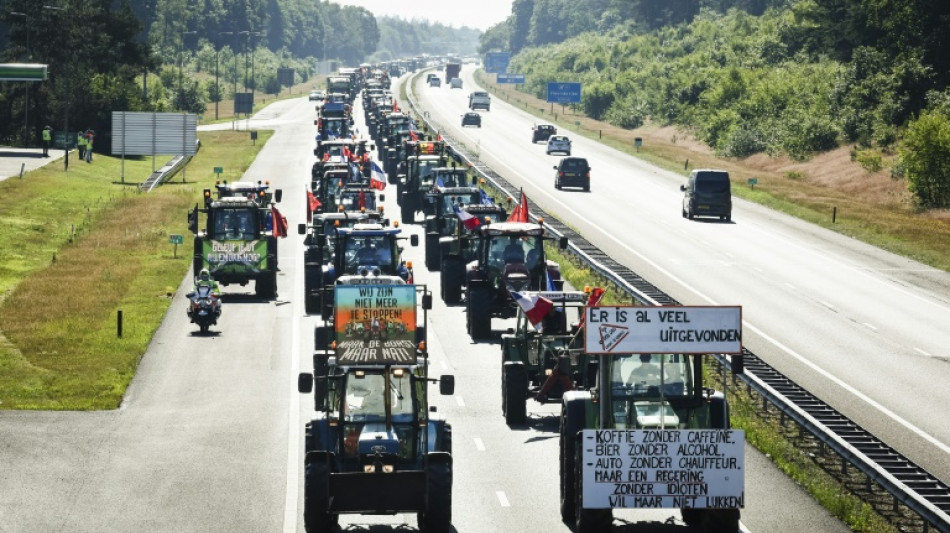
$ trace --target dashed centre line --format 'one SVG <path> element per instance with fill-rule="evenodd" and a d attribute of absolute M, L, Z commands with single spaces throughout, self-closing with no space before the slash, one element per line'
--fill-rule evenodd
<path fill-rule="evenodd" d="M 485 446 L 481 438 L 474 438 L 475 445 L 477 450 L 482 452 L 485 451 Z"/>
<path fill-rule="evenodd" d="M 510 504 L 504 491 L 496 491 L 496 495 L 502 507 L 510 507 Z"/>
<path fill-rule="evenodd" d="M 465 407 L 465 404 L 463 398 L 460 396 L 455 396 L 455 398 L 457 402 L 460 407 Z"/>

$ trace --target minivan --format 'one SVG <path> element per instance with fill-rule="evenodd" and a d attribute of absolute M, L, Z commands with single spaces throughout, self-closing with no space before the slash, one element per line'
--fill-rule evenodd
<path fill-rule="evenodd" d="M 718 216 L 720 220 L 731 221 L 731 187 L 729 173 L 723 170 L 703 169 L 692 170 L 687 184 L 680 186 L 680 190 L 684 192 L 682 207 L 682 214 L 684 218 L 692 219 L 696 216 Z"/>

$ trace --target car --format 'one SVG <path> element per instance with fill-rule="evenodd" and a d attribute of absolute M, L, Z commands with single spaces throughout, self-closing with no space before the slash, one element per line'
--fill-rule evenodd
<path fill-rule="evenodd" d="M 566 157 L 561 159 L 558 165 L 552 167 L 556 170 L 555 179 L 555 188 L 560 190 L 564 187 L 580 187 L 586 192 L 590 192 L 590 166 L 586 158 L 578 157 Z"/>
<path fill-rule="evenodd" d="M 473 112 L 468 112 L 461 116 L 463 117 L 461 123 L 462 127 L 467 126 L 474 126 L 481 127 L 481 115 L 477 113 Z"/>
<path fill-rule="evenodd" d="M 556 127 L 550 124 L 536 124 L 532 129 L 532 143 L 536 143 L 540 141 L 547 141 L 552 135 L 556 135 L 557 131 Z"/>
<path fill-rule="evenodd" d="M 321 101 L 325 99 L 325 94 L 323 91 L 319 90 L 314 90 L 316 91 L 311 91 L 309 94 L 309 101 Z"/>
<path fill-rule="evenodd" d="M 432 87 L 440 87 L 441 85 L 441 79 L 437 77 L 436 77 L 429 79 L 429 86 Z"/>
<path fill-rule="evenodd" d="M 486 111 L 490 111 L 490 102 L 491 102 L 489 93 L 482 91 L 475 91 L 469 94 L 469 107 L 471 110 L 482 109 Z"/>
<path fill-rule="evenodd" d="M 551 155 L 553 153 L 561 153 L 567 156 L 571 156 L 571 142 L 568 137 L 560 135 L 553 135 L 548 140 L 546 151 L 547 155 Z"/>
<path fill-rule="evenodd" d="M 681 210 L 682 216 L 691 220 L 696 216 L 711 216 L 716 217 L 727 222 L 731 222 L 731 186 L 729 174 L 726 170 L 706 169 L 696 169 L 691 172 L 687 184 L 680 186 L 680 190 L 684 193 Z"/>
<path fill-rule="evenodd" d="M 449 83 L 450 87 L 450 88 L 455 89 L 455 88 L 462 89 L 463 85 L 463 82 L 461 78 L 452 78 Z"/>

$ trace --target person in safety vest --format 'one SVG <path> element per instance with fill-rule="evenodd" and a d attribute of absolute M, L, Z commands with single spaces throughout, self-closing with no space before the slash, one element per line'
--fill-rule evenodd
<path fill-rule="evenodd" d="M 52 129 L 50 126 L 46 126 L 42 131 L 43 151 L 43 157 L 49 157 L 49 150 L 52 138 Z"/>

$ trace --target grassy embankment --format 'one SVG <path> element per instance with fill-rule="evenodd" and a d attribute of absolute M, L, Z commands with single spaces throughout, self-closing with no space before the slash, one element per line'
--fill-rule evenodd
<path fill-rule="evenodd" d="M 198 200 L 201 189 L 214 183 L 213 166 L 224 166 L 223 179 L 239 179 L 271 134 L 263 131 L 255 147 L 244 132 L 201 132 L 202 149 L 187 168 L 187 183 L 182 185 L 180 174 L 171 183 L 145 195 L 135 187 L 118 185 L 121 160 L 97 154 L 92 164 L 76 163 L 66 172 L 54 164 L 0 183 L 0 222 L 7 230 L 0 232 L 0 409 L 88 410 L 116 408 L 190 263 L 190 234 L 186 227 L 186 212 Z M 152 170 L 151 158 L 125 160 L 126 183 L 143 181 Z M 185 243 L 174 256 L 169 234 L 183 234 Z M 124 318 L 122 339 L 117 338 L 116 315 L 121 308 Z"/>

